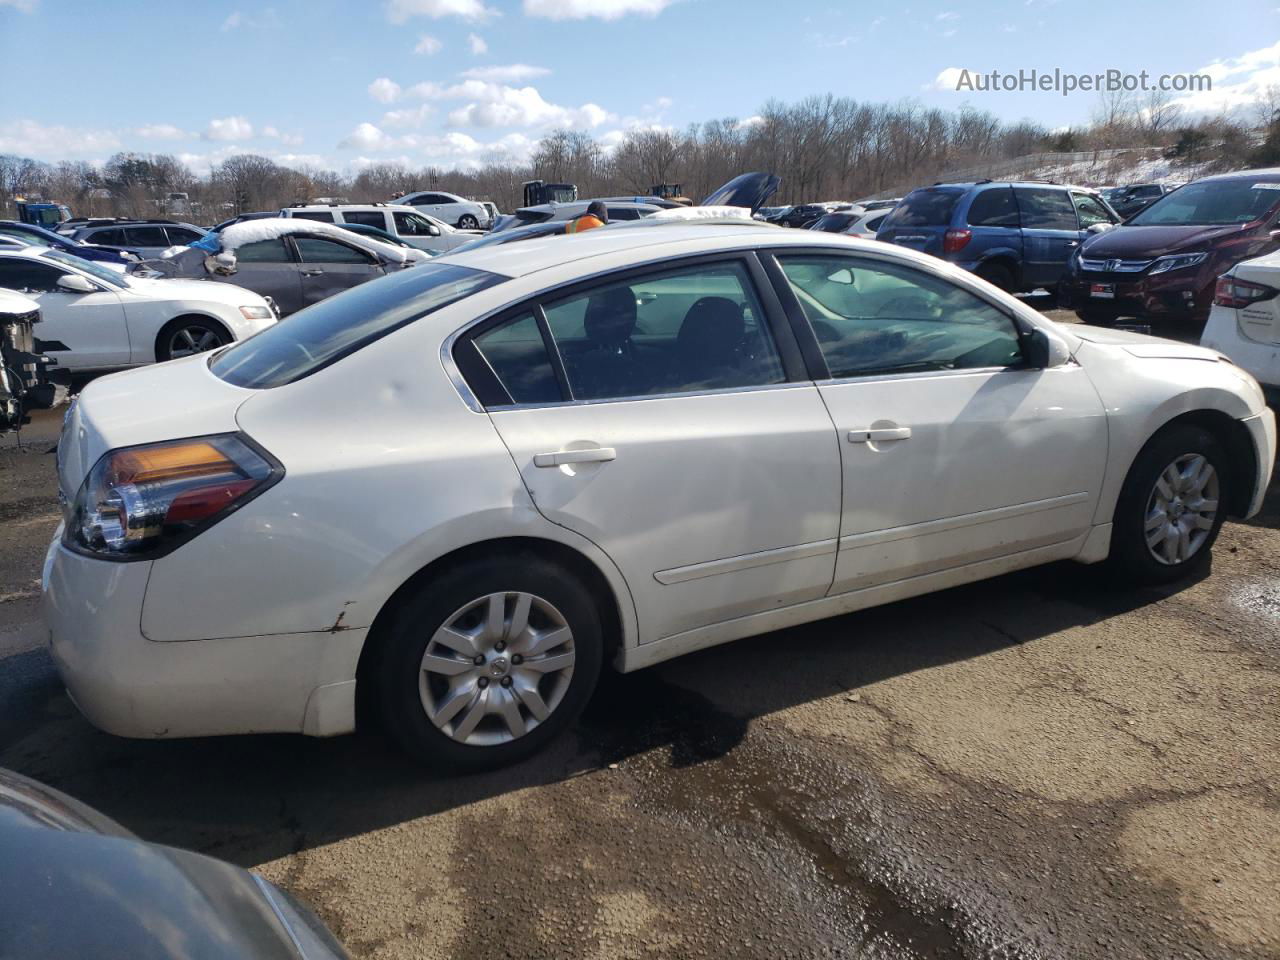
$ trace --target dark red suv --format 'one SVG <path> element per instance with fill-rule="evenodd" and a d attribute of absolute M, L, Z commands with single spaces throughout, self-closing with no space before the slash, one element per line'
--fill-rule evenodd
<path fill-rule="evenodd" d="M 1226 174 L 1199 179 L 1165 196 L 1118 227 L 1087 239 L 1070 259 L 1060 293 L 1085 322 L 1106 323 L 1124 316 L 1152 321 L 1205 321 L 1211 308 L 1216 278 L 1240 261 L 1280 249 L 1280 168 Z"/>

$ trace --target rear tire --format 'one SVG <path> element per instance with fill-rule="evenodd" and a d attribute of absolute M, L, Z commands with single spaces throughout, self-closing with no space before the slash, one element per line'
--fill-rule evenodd
<path fill-rule="evenodd" d="M 976 275 L 1006 292 L 1013 292 L 1015 285 L 1015 279 L 1011 269 L 999 263 L 983 263 L 975 271 Z"/>
<path fill-rule="evenodd" d="M 1113 574 L 1141 584 L 1167 584 L 1203 570 L 1210 562 L 1211 550 L 1226 517 L 1226 504 L 1232 481 L 1228 456 L 1213 435 L 1199 427 L 1187 424 L 1170 426 L 1157 433 L 1141 450 L 1126 477 L 1114 514 L 1109 566 Z"/>
<path fill-rule="evenodd" d="M 603 660 L 603 637 L 598 609 L 591 595 L 571 571 L 531 553 L 523 552 L 506 557 L 466 561 L 451 569 L 402 602 L 393 613 L 374 675 L 385 727 L 407 752 L 424 764 L 457 771 L 480 771 L 505 766 L 535 754 L 576 720 L 596 687 Z"/>
<path fill-rule="evenodd" d="M 456 225 L 458 229 L 477 229 L 479 225 L 478 219 L 472 215 L 469 214 L 461 216 Z"/>

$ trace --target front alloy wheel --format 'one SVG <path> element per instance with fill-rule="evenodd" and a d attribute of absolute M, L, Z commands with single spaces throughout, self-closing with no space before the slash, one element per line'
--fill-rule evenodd
<path fill-rule="evenodd" d="M 454 741 L 472 746 L 488 746 L 510 742 L 527 734 L 548 718 L 560 704 L 571 683 L 576 657 L 572 631 L 561 612 L 547 600 L 524 592 L 491 593 L 457 609 L 435 633 L 422 656 L 419 689 L 420 702 L 434 726 Z"/>
<path fill-rule="evenodd" d="M 224 345 L 224 338 L 208 324 L 192 323 L 176 328 L 168 339 L 166 352 L 169 359 L 175 359 L 212 350 Z"/>
<path fill-rule="evenodd" d="M 1173 566 L 1187 562 L 1205 546 L 1215 526 L 1219 505 L 1219 478 L 1213 464 L 1200 454 L 1186 453 L 1167 465 L 1156 481 L 1148 501 L 1145 525 L 1147 548 L 1158 563 Z"/>

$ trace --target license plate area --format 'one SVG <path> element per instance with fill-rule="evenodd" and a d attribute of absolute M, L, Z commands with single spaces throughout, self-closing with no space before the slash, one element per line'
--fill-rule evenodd
<path fill-rule="evenodd" d="M 1089 292 L 1090 298 L 1107 299 L 1115 299 L 1115 284 L 1111 283 L 1091 283 Z"/>

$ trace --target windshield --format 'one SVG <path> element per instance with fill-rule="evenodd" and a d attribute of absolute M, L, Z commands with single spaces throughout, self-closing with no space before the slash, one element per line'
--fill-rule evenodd
<path fill-rule="evenodd" d="M 1264 182 L 1241 178 L 1189 184 L 1165 196 L 1126 222 L 1130 225 L 1170 225 L 1207 226 L 1241 224 L 1259 220 L 1280 203 L 1280 182 Z"/>
<path fill-rule="evenodd" d="M 69 266 L 84 272 L 109 285 L 121 289 L 130 287 L 129 283 L 121 273 L 82 258 L 56 250 L 49 250 L 42 254 L 43 258 L 54 261 L 65 266 Z"/>
<path fill-rule="evenodd" d="M 844 213 L 832 213 L 821 217 L 812 225 L 811 229 L 827 232 L 840 232 L 847 228 L 852 221 L 856 219 L 855 215 Z"/>
<path fill-rule="evenodd" d="M 309 307 L 216 355 L 209 365 L 212 372 L 226 382 L 251 389 L 267 389 L 299 380 L 424 316 L 509 278 L 495 274 L 438 262 L 425 264 L 360 285 Z"/>
<path fill-rule="evenodd" d="M 896 206 L 884 224 L 886 228 L 896 227 L 937 226 L 949 225 L 954 207 L 962 192 L 957 189 L 941 189 L 927 188 L 913 191 Z"/>

